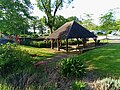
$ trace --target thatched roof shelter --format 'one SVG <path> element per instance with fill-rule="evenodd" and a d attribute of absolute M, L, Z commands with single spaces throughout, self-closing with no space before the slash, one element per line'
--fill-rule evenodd
<path fill-rule="evenodd" d="M 96 38 L 98 37 L 91 32 L 76 22 L 74 21 L 70 21 L 72 22 L 68 22 L 63 25 L 51 34 L 46 38 L 52 40 L 57 40 L 58 42 L 57 43 L 59 44 L 59 40 L 62 39 L 66 39 L 66 41 L 70 38 L 84 38 L 82 39 L 91 38 Z M 59 45 L 57 46 L 59 47 Z M 52 44 L 51 45 L 52 47 Z"/>

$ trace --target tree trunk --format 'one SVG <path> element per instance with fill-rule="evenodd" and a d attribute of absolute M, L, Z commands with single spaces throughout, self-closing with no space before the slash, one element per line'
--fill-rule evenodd
<path fill-rule="evenodd" d="M 52 34 L 53 33 L 52 28 L 52 26 L 49 26 L 50 30 L 50 34 Z"/>
<path fill-rule="evenodd" d="M 35 30 L 36 30 L 35 24 L 33 27 L 34 33 L 35 34 L 36 34 Z"/>

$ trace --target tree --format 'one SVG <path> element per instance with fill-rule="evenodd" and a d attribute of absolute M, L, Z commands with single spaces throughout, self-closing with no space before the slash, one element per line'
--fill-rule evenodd
<path fill-rule="evenodd" d="M 92 15 L 94 14 L 85 14 L 85 18 L 82 18 L 81 24 L 86 28 L 89 30 L 95 30 L 96 29 L 96 25 L 92 22 L 93 20 Z"/>
<path fill-rule="evenodd" d="M 55 20 L 53 28 L 55 31 L 57 29 L 68 21 L 67 19 L 60 15 L 56 15 L 58 16 L 55 16 Z"/>
<path fill-rule="evenodd" d="M 46 30 L 45 26 L 44 22 L 45 24 L 45 22 L 44 18 L 40 18 L 40 19 L 37 17 L 32 17 L 34 18 L 30 21 L 31 23 L 31 30 L 32 28 L 34 32 L 32 33 L 36 34 L 36 30 L 40 32 L 38 33 L 42 35 L 43 33 L 44 35 L 45 30 Z"/>
<path fill-rule="evenodd" d="M 114 30 L 114 29 L 116 25 L 115 21 L 115 17 L 113 16 L 115 16 L 113 10 L 108 11 L 106 14 L 105 14 L 100 17 L 100 22 L 101 26 L 100 24 L 100 29 L 105 30 L 106 30 L 106 38 L 107 36 L 108 30 Z"/>
<path fill-rule="evenodd" d="M 37 1 L 37 5 L 41 11 L 45 13 L 46 14 L 45 18 L 45 22 L 46 24 L 50 29 L 50 33 L 54 32 L 53 31 L 53 27 L 55 23 L 55 19 L 57 19 L 55 17 L 58 10 L 62 9 L 64 3 L 70 4 L 73 0 L 35 0 Z"/>
<path fill-rule="evenodd" d="M 38 24 L 37 29 L 39 30 L 39 34 L 43 35 L 46 31 L 45 21 L 44 16 L 42 19 L 41 17 L 38 21 Z"/>
<path fill-rule="evenodd" d="M 38 17 L 33 17 L 31 21 L 30 21 L 32 29 L 33 29 L 34 33 L 35 34 L 36 34 L 36 30 L 38 26 Z"/>
<path fill-rule="evenodd" d="M 29 28 L 28 17 L 29 19 L 31 18 L 29 14 L 29 12 L 28 12 L 31 7 L 31 4 L 29 0 L 21 0 L 23 1 L 19 0 L 0 0 L 0 22 L 3 22 L 1 23 L 0 24 L 0 28 L 1 32 L 6 32 L 12 34 L 18 34 Z"/>
<path fill-rule="evenodd" d="M 120 30 L 120 19 L 119 19 L 117 20 L 116 21 L 116 30 Z"/>
<path fill-rule="evenodd" d="M 68 17 L 67 20 L 69 21 L 73 21 L 80 22 L 80 20 L 75 16 L 70 16 L 72 17 Z"/>

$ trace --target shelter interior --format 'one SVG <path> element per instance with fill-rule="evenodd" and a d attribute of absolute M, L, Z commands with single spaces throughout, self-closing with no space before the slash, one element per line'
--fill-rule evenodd
<path fill-rule="evenodd" d="M 70 45 L 70 40 L 72 44 L 72 42 L 76 42 L 75 50 L 76 49 L 80 49 L 82 47 L 84 48 L 89 46 L 87 42 L 88 40 L 89 42 L 89 38 L 93 38 L 94 43 L 95 41 L 94 46 L 96 46 L 97 36 L 95 35 L 91 32 L 76 22 L 74 21 L 70 21 L 72 22 L 68 22 L 66 23 L 56 30 L 45 39 L 47 39 L 51 40 L 51 46 L 52 50 L 56 45 L 57 49 L 57 50 L 64 49 L 68 52 L 69 48 L 72 48 L 70 47 L 75 45 Z M 83 44 L 82 46 L 80 45 Z"/>

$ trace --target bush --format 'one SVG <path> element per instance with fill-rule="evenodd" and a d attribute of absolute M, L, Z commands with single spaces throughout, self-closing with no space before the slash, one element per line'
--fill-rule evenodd
<path fill-rule="evenodd" d="M 30 46 L 42 48 L 45 48 L 50 47 L 50 42 L 38 41 L 32 41 L 30 44 Z"/>
<path fill-rule="evenodd" d="M 68 41 L 69 45 L 73 45 L 82 44 L 82 41 L 78 40 L 80 41 L 74 40 L 70 40 Z M 62 41 L 62 44 L 65 45 L 66 43 L 66 41 Z"/>
<path fill-rule="evenodd" d="M 33 34 L 32 33 L 31 38 L 37 38 L 40 37 L 36 34 Z"/>
<path fill-rule="evenodd" d="M 102 32 L 98 32 L 97 35 L 103 35 L 103 33 Z"/>
<path fill-rule="evenodd" d="M 74 90 L 85 90 L 86 84 L 83 82 L 79 81 L 75 81 L 74 83 L 73 81 L 72 88 Z"/>
<path fill-rule="evenodd" d="M 76 77 L 82 77 L 86 72 L 86 67 L 85 66 L 78 57 L 72 57 L 64 59 L 60 62 L 60 66 L 61 72 L 62 74 L 68 77 L 70 76 L 71 78 L 71 76 Z"/>
<path fill-rule="evenodd" d="M 23 45 L 28 45 L 29 47 L 31 40 L 30 38 L 21 38 L 20 40 L 20 44 Z"/>
<path fill-rule="evenodd" d="M 94 84 L 94 89 L 97 90 L 120 90 L 120 79 L 106 78 L 104 79 L 95 81 Z"/>
<path fill-rule="evenodd" d="M 0 53 L 0 75 L 4 76 L 8 76 L 7 75 L 20 72 L 20 71 L 28 69 L 28 68 L 29 66 L 29 69 L 32 64 L 31 60 L 32 62 L 32 57 L 30 57 L 30 55 L 25 51 L 23 51 L 14 44 L 12 44 L 8 43 L 8 44 L 1 46 L 0 47 L 1 52 Z"/>

